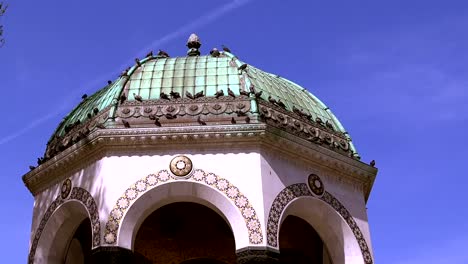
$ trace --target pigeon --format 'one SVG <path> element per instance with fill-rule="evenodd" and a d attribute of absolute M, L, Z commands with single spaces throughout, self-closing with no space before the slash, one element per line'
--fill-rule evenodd
<path fill-rule="evenodd" d="M 123 77 L 124 76 L 128 76 L 128 72 L 130 68 L 129 66 L 128 68 L 123 71 L 122 72 L 120 76 Z"/>
<path fill-rule="evenodd" d="M 294 106 L 293 105 L 292 111 L 293 109 L 293 112 L 297 114 L 302 116 L 302 114 L 299 109 Z"/>
<path fill-rule="evenodd" d="M 122 122 L 125 128 L 130 128 L 130 126 L 129 122 L 123 119 L 122 118 Z"/>
<path fill-rule="evenodd" d="M 107 81 L 108 85 L 112 84 L 112 82 L 113 81 L 109 80 Z"/>
<path fill-rule="evenodd" d="M 217 99 L 222 96 L 224 96 L 224 91 L 222 90 L 218 90 L 214 95 L 216 98 Z"/>
<path fill-rule="evenodd" d="M 305 110 L 300 110 L 301 115 L 307 118 L 307 119 L 311 119 L 312 117 L 312 115 L 311 114 L 304 111 Z"/>
<path fill-rule="evenodd" d="M 214 57 L 219 57 L 220 55 L 220 53 L 217 48 L 213 48 L 210 52 L 211 56 Z"/>
<path fill-rule="evenodd" d="M 173 115 L 169 113 L 168 113 L 164 115 L 166 116 L 165 117 L 168 119 L 174 119 L 178 116 L 174 115 Z"/>
<path fill-rule="evenodd" d="M 96 127 L 100 129 L 104 129 L 107 128 L 103 125 L 105 124 L 98 123 L 100 124 L 96 124 Z"/>
<path fill-rule="evenodd" d="M 281 107 L 285 109 L 286 107 L 286 106 L 281 100 L 280 98 L 277 102 L 277 104 Z"/>
<path fill-rule="evenodd" d="M 254 94 L 256 98 L 261 98 L 261 96 L 263 92 L 264 91 L 261 91 L 257 92 Z"/>
<path fill-rule="evenodd" d="M 248 65 L 246 64 L 242 64 L 242 65 L 238 67 L 238 69 L 240 72 L 241 73 L 246 70 L 246 69 Z"/>
<path fill-rule="evenodd" d="M 161 99 L 170 100 L 169 96 L 163 92 L 162 93 L 161 91 L 160 96 Z"/>
<path fill-rule="evenodd" d="M 323 122 L 321 118 L 319 117 L 317 117 L 315 121 L 316 121 L 318 124 L 323 125 Z"/>
<path fill-rule="evenodd" d="M 268 99 L 269 102 L 273 104 L 277 104 L 277 102 L 273 97 L 269 96 Z"/>
<path fill-rule="evenodd" d="M 198 116 L 197 121 L 200 125 L 206 125 L 206 122 L 201 119 L 201 116 Z"/>
<path fill-rule="evenodd" d="M 231 123 L 234 124 L 236 124 L 236 121 L 234 117 L 231 118 Z"/>
<path fill-rule="evenodd" d="M 30 170 L 34 170 L 36 167 L 35 166 L 31 166 L 30 164 L 29 168 Z"/>
<path fill-rule="evenodd" d="M 224 96 L 224 91 L 223 90 L 219 90 L 214 94 L 215 98 L 217 98 L 218 100 L 219 97 Z"/>
<path fill-rule="evenodd" d="M 92 118 L 92 114 L 90 113 L 88 113 L 87 116 L 88 119 L 91 119 Z"/>
<path fill-rule="evenodd" d="M 193 100 L 194 99 L 196 98 L 188 91 L 187 90 L 185 94 L 186 96 L 186 97 Z"/>
<path fill-rule="evenodd" d="M 159 118 L 155 118 L 154 123 L 156 126 L 161 127 L 161 123 L 159 122 Z"/>
<path fill-rule="evenodd" d="M 172 91 L 171 90 L 170 95 L 173 99 L 177 99 L 181 97 L 179 92 L 176 92 Z"/>
<path fill-rule="evenodd" d="M 242 112 L 239 110 L 235 111 L 235 113 L 236 113 L 238 117 L 244 116 L 248 115 L 246 113 Z"/>
<path fill-rule="evenodd" d="M 372 160 L 370 163 L 370 166 L 375 167 L 376 162 L 374 161 L 376 160 Z"/>
<path fill-rule="evenodd" d="M 151 51 L 144 57 L 149 58 L 147 57 L 152 57 L 153 55 L 153 51 Z"/>
<path fill-rule="evenodd" d="M 297 114 L 302 117 L 304 117 L 309 119 L 313 116 L 311 115 L 308 113 L 307 113 L 303 110 L 301 110 L 297 108 L 294 105 L 293 108 L 293 112 Z"/>
<path fill-rule="evenodd" d="M 228 91 L 228 95 L 234 98 L 236 97 L 233 91 L 228 87 L 227 89 Z"/>
<path fill-rule="evenodd" d="M 120 97 L 120 104 L 123 104 L 124 102 L 127 98 L 125 94 L 122 94 Z"/>
<path fill-rule="evenodd" d="M 223 51 L 231 53 L 231 50 L 227 47 L 224 45 L 222 45 L 222 47 Z"/>
<path fill-rule="evenodd" d="M 248 97 L 250 94 L 250 93 L 245 91 L 241 89 L 239 89 L 240 96 L 241 95 L 243 95 Z"/>
<path fill-rule="evenodd" d="M 250 123 L 250 117 L 248 116 L 245 117 L 245 122 L 248 123 Z"/>
<path fill-rule="evenodd" d="M 250 92 L 250 93 L 255 94 L 256 92 L 255 87 L 252 83 L 249 88 Z"/>
<path fill-rule="evenodd" d="M 141 96 L 134 93 L 133 92 L 134 99 L 137 101 L 142 102 L 143 100 Z"/>
<path fill-rule="evenodd" d="M 83 94 L 81 98 L 84 100 L 89 96 L 87 94 Z"/>
<path fill-rule="evenodd" d="M 141 67 L 142 64 L 141 63 L 139 59 L 137 58 L 135 58 L 135 61 L 139 68 L 140 67 Z"/>
<path fill-rule="evenodd" d="M 203 90 L 201 91 L 197 93 L 196 93 L 194 97 L 196 98 L 194 99 L 199 98 L 204 96 L 204 91 Z"/>
<path fill-rule="evenodd" d="M 164 58 L 170 57 L 168 53 L 162 50 L 159 50 L 158 54 L 156 54 L 160 57 L 166 57 Z"/>
<path fill-rule="evenodd" d="M 93 112 L 95 115 L 99 113 L 99 110 L 96 106 L 93 110 Z"/>

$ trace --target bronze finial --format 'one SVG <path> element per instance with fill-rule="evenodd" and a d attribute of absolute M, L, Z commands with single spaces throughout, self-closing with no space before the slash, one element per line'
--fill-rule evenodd
<path fill-rule="evenodd" d="M 189 38 L 187 42 L 187 46 L 189 49 L 187 53 L 188 56 L 198 56 L 200 55 L 200 51 L 198 50 L 201 46 L 200 38 L 196 35 L 197 34 L 192 33 Z"/>

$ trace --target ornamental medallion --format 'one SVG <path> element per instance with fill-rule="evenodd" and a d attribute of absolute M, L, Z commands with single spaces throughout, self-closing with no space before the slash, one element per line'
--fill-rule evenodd
<path fill-rule="evenodd" d="M 62 199 L 66 199 L 69 195 L 71 191 L 72 183 L 70 179 L 66 179 L 63 183 L 61 189 L 61 197 Z"/>
<path fill-rule="evenodd" d="M 313 194 L 317 195 L 318 196 L 322 196 L 324 192 L 324 187 L 323 183 L 319 177 L 320 176 L 318 176 L 314 174 L 310 174 L 308 178 L 308 185 Z"/>
<path fill-rule="evenodd" d="M 170 163 L 170 170 L 175 176 L 182 177 L 186 176 L 191 172 L 192 168 L 192 163 L 190 159 L 188 157 L 184 156 L 178 156 L 174 158 L 173 158 Z"/>

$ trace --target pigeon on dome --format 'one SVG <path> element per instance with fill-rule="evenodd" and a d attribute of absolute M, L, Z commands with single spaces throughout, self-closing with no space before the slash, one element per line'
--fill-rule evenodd
<path fill-rule="evenodd" d="M 167 58 L 170 57 L 168 53 L 163 50 L 159 49 L 159 51 L 157 55 L 157 57 L 163 58 Z"/>
<path fill-rule="evenodd" d="M 222 45 L 223 51 L 231 53 L 231 50 L 229 48 L 224 45 Z"/>
<path fill-rule="evenodd" d="M 214 57 L 219 57 L 220 55 L 220 53 L 218 49 L 217 48 L 213 48 L 210 52 L 211 56 Z"/>

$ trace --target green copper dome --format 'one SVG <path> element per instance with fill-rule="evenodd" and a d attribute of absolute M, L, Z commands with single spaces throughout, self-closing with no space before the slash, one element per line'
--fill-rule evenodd
<path fill-rule="evenodd" d="M 183 99 L 203 91 L 204 97 L 215 97 L 216 92 L 223 91 L 224 96 L 228 96 L 228 89 L 233 92 L 235 96 L 240 96 L 242 90 L 245 94 L 253 88 L 257 94 L 261 91 L 261 96 L 248 95 L 252 101 L 251 114 L 259 113 L 260 109 L 255 102 L 259 100 L 273 102 L 282 101 L 282 107 L 285 111 L 297 113 L 299 111 L 311 121 L 326 124 L 329 129 L 348 141 L 351 153 L 357 153 L 345 129 L 326 105 L 304 88 L 288 80 L 277 75 L 265 72 L 240 60 L 230 52 L 219 52 L 219 56 L 200 56 L 196 53 L 183 57 L 150 56 L 138 61 L 134 66 L 124 72 L 118 79 L 82 101 L 72 112 L 65 117 L 54 133 L 50 141 L 63 137 L 76 126 L 84 123 L 103 112 L 106 112 L 106 116 L 100 118 L 105 126 L 116 127 L 111 124 L 115 121 L 115 113 L 121 102 L 122 94 L 126 102 L 130 103 L 136 101 L 135 94 L 139 101 L 154 101 L 156 105 L 158 101 L 162 101 L 161 93 L 168 95 L 175 92 Z M 198 48 L 192 50 L 198 53 Z M 241 69 L 243 64 L 246 69 Z"/>

